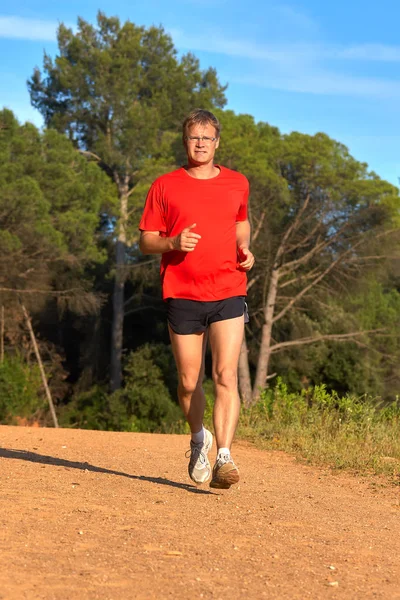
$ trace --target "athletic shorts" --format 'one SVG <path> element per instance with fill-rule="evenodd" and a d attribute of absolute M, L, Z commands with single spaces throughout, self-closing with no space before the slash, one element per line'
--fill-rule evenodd
<path fill-rule="evenodd" d="M 204 332 L 210 324 L 221 321 L 239 317 L 244 315 L 246 324 L 249 320 L 247 306 L 244 296 L 237 296 L 218 301 L 198 301 L 183 299 L 169 298 L 167 301 L 167 316 L 168 322 L 172 330 L 178 334 L 185 335 Z"/>

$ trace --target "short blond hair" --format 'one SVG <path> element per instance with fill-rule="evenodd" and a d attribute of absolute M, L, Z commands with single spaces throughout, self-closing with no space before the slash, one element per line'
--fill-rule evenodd
<path fill-rule="evenodd" d="M 195 125 L 202 125 L 204 126 L 209 124 L 215 127 L 216 133 L 216 137 L 219 138 L 221 130 L 221 125 L 219 121 L 215 115 L 209 111 L 204 109 L 193 109 L 186 118 L 183 123 L 183 139 L 185 139 L 190 128 Z"/>

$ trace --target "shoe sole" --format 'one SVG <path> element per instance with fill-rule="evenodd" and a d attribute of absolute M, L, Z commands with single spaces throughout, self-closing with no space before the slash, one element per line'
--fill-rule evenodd
<path fill-rule="evenodd" d="M 216 489 L 229 489 L 233 485 L 239 482 L 239 473 L 236 467 L 232 470 L 217 474 L 215 477 L 213 477 L 210 483 L 210 487 Z"/>

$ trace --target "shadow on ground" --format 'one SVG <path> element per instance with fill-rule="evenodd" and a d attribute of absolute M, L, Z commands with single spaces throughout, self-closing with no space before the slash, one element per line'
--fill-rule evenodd
<path fill-rule="evenodd" d="M 166 478 L 134 475 L 127 473 L 108 469 L 90 464 L 86 462 L 76 462 L 68 460 L 40 454 L 23 450 L 0 448 L 0 458 L 24 460 L 29 462 L 71 468 L 80 470 L 119 476 L 141 481 L 145 481 L 159 485 L 165 485 L 185 490 L 192 493 L 197 494 L 215 495 L 212 491 L 199 489 L 192 485 L 172 481 Z"/>

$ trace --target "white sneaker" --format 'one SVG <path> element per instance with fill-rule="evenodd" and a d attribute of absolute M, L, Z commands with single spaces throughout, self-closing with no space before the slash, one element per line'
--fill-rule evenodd
<path fill-rule="evenodd" d="M 211 432 L 204 428 L 204 441 L 199 443 L 190 442 L 190 458 L 188 468 L 188 472 L 191 479 L 197 484 L 205 483 L 209 478 L 211 474 L 211 467 L 207 456 L 212 447 L 213 439 Z"/>

